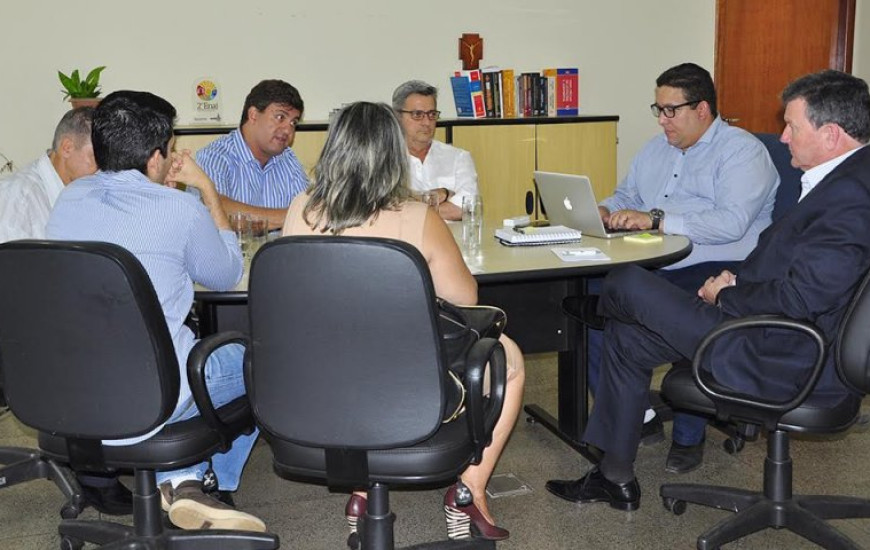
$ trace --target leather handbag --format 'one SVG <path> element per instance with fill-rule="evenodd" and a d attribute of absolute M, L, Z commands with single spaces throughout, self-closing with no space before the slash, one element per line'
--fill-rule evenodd
<path fill-rule="evenodd" d="M 443 423 L 451 421 L 464 412 L 465 388 L 462 380 L 466 362 L 466 356 L 474 344 L 482 338 L 499 338 L 503 332 L 507 321 L 505 312 L 499 308 L 491 306 L 458 306 L 438 297 L 439 323 L 443 344 L 448 363 L 448 394 Z"/>

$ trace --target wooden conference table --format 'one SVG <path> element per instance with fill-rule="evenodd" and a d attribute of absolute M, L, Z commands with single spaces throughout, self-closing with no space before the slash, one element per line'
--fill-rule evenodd
<path fill-rule="evenodd" d="M 540 423 L 580 453 L 587 455 L 581 439 L 588 417 L 588 385 L 586 375 L 586 334 L 572 321 L 562 314 L 561 303 L 564 296 L 585 294 L 587 277 L 603 275 L 616 266 L 631 263 L 648 268 L 656 268 L 672 264 L 688 255 L 693 245 L 687 238 L 679 236 L 665 236 L 662 242 L 638 244 L 624 241 L 620 238 L 610 240 L 584 236 L 580 244 L 521 247 L 505 247 L 493 238 L 493 229 L 484 227 L 480 252 L 473 258 L 466 257 L 466 262 L 479 284 L 479 303 L 498 306 L 506 311 L 508 320 L 506 333 L 514 339 L 525 353 L 558 352 L 558 411 L 555 417 L 537 405 L 526 405 L 525 412 L 535 421 Z M 205 335 L 221 330 L 240 328 L 239 324 L 246 323 L 247 274 L 233 291 L 219 292 L 197 287 L 196 296 L 201 333 Z M 597 247 L 611 259 L 606 261 L 564 262 L 551 251 L 552 246 Z M 461 244 L 461 223 L 451 221 L 450 228 Z"/>

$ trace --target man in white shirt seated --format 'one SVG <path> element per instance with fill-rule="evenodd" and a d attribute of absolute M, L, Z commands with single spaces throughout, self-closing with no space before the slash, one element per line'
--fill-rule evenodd
<path fill-rule="evenodd" d="M 92 107 L 83 107 L 66 112 L 56 127 L 51 149 L 30 164 L 0 182 L 0 242 L 23 239 L 42 239 L 45 235 L 45 228 L 52 208 L 62 189 L 73 180 L 96 172 L 96 167 L 91 140 Z"/>
<path fill-rule="evenodd" d="M 444 220 L 461 220 L 462 197 L 478 194 L 477 175 L 474 163 L 469 152 L 433 139 L 439 114 L 437 107 L 437 88 L 420 80 L 412 80 L 402 84 L 393 92 L 392 103 L 403 129 L 409 153 L 411 179 L 410 186 L 415 195 L 434 190 L 437 196 L 438 212 Z"/>

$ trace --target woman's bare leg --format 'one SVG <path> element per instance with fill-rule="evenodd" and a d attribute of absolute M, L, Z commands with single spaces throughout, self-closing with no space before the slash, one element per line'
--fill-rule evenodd
<path fill-rule="evenodd" d="M 484 516 L 494 525 L 494 521 L 488 509 L 485 490 L 490 477 L 509 438 L 521 408 L 524 388 L 524 359 L 522 353 L 516 343 L 506 336 L 502 335 L 499 339 L 505 349 L 507 369 L 507 380 L 504 404 L 501 414 L 494 428 L 491 444 L 484 450 L 481 462 L 477 465 L 470 466 L 460 476 L 462 481 L 470 490 L 474 498 L 474 503 Z"/>

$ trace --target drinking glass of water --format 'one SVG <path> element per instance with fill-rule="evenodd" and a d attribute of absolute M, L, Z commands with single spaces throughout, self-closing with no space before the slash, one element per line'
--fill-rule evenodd
<path fill-rule="evenodd" d="M 464 251 L 470 256 L 476 256 L 479 252 L 481 240 L 481 234 L 483 222 L 483 210 L 482 199 L 480 195 L 469 195 L 463 197 L 462 204 L 462 240 Z"/>
<path fill-rule="evenodd" d="M 235 212 L 229 215 L 229 221 L 231 229 L 235 232 L 242 252 L 243 257 L 246 261 L 250 259 L 252 238 L 252 219 L 248 214 L 241 212 Z"/>

